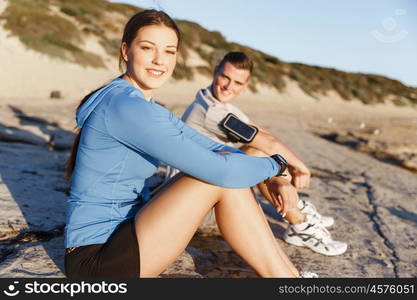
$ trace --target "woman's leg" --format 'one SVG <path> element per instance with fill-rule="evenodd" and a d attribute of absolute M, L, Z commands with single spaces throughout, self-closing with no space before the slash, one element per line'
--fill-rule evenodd
<path fill-rule="evenodd" d="M 171 184 L 161 191 L 136 215 L 135 223 L 140 252 L 140 277 L 156 277 L 167 268 L 186 247 L 197 229 L 202 219 L 214 205 L 220 228 L 226 240 L 237 253 L 250 264 L 261 277 L 297 277 L 299 272 L 293 271 L 293 267 L 289 267 L 286 259 L 276 249 L 277 245 L 274 237 L 249 189 L 227 189 L 218 187 L 188 176 L 178 176 Z"/>
<path fill-rule="evenodd" d="M 278 242 L 273 234 L 272 230 L 271 230 L 267 220 L 260 204 L 258 204 L 258 207 L 260 212 L 263 216 L 264 221 L 269 230 L 271 237 L 275 242 L 276 252 L 277 250 L 278 256 L 279 254 L 287 265 L 287 267 L 291 269 L 294 274 L 298 274 L 298 270 L 296 268 L 292 263 L 289 258 L 282 249 Z"/>
<path fill-rule="evenodd" d="M 225 192 L 230 195 L 223 200 L 219 202 L 215 207 L 217 223 L 222 234 L 225 239 L 240 256 L 246 261 L 263 277 L 290 277 L 299 275 L 297 270 L 283 251 L 279 245 L 268 223 L 261 207 L 256 201 L 250 189 L 237 190 L 233 189 L 229 189 Z M 279 272 L 279 276 L 261 275 L 264 274 L 275 274 Z M 266 268 L 261 273 L 259 268 Z M 241 199 L 248 199 L 248 201 L 238 201 Z M 277 271 L 276 265 L 280 268 Z"/>

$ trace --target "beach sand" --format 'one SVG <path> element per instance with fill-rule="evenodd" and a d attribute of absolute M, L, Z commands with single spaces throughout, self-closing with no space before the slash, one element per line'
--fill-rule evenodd
<path fill-rule="evenodd" d="M 273 231 L 285 251 L 299 268 L 318 273 L 320 277 L 417 277 L 416 241 L 417 231 L 417 174 L 405 168 L 397 161 L 380 157 L 367 148 L 403 153 L 413 153 L 417 146 L 417 111 L 409 107 L 397 107 L 390 105 L 365 106 L 357 101 L 345 102 L 335 94 L 317 95 L 315 99 L 305 94 L 295 83 L 288 80 L 287 89 L 280 93 L 266 87 L 259 87 L 259 93 L 246 92 L 233 102 L 248 114 L 252 120 L 261 124 L 285 142 L 308 165 L 313 175 L 310 189 L 300 190 L 300 197 L 311 201 L 323 215 L 334 216 L 336 223 L 330 230 L 332 236 L 349 244 L 347 252 L 340 256 L 328 257 L 315 253 L 308 249 L 289 245 L 280 240 L 286 227 L 272 207 L 258 196 Z M 0 58 L 2 67 L 0 93 L 0 201 L 2 212 L 0 223 L 0 277 L 63 277 L 63 230 L 65 223 L 65 202 L 68 186 L 63 177 L 65 163 L 73 136 L 75 108 L 83 95 L 118 75 L 116 64 L 112 68 L 99 70 L 85 68 L 49 58 L 24 48 L 19 41 L 0 30 Z M 190 245 L 161 277 L 257 277 L 254 273 L 215 232 L 200 232 L 195 236 Z M 172 80 L 156 93 L 155 99 L 180 116 L 198 90 L 210 84 L 210 78 L 199 75 L 191 82 Z M 59 89 L 62 99 L 50 99 L 49 93 Z M 411 161 L 413 156 L 403 154 Z"/>

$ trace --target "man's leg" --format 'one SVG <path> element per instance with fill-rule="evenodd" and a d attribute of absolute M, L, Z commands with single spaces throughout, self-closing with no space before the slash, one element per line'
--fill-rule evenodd
<path fill-rule="evenodd" d="M 290 224 L 285 231 L 283 239 L 288 243 L 298 246 L 303 246 L 308 247 L 314 251 L 326 255 L 339 255 L 343 253 L 347 250 L 347 244 L 343 242 L 333 240 L 330 234 L 320 221 L 321 217 L 318 213 L 308 214 L 310 213 L 304 214 L 300 209 L 300 207 L 296 207 L 286 213 L 285 218 Z M 250 146 L 245 146 L 240 149 L 249 155 L 261 157 L 268 156 L 263 152 Z M 270 203 L 274 203 L 272 198 L 265 183 L 263 182 L 257 185 L 263 195 Z M 298 204 L 303 203 L 299 201 Z"/>

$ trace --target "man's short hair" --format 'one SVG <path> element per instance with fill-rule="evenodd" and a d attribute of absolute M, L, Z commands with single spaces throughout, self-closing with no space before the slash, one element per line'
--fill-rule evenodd
<path fill-rule="evenodd" d="M 216 68 L 216 72 L 222 67 L 223 67 L 226 62 L 228 62 L 238 69 L 248 70 L 252 74 L 253 64 L 252 60 L 244 53 L 242 52 L 228 52 L 223 58 L 217 66 Z"/>

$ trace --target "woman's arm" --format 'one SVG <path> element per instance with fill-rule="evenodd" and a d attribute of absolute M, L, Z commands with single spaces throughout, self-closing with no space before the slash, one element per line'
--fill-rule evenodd
<path fill-rule="evenodd" d="M 274 160 L 268 157 L 261 158 L 249 156 L 241 153 L 219 154 L 212 151 L 228 150 L 216 143 L 204 138 L 199 134 L 180 123 L 175 123 L 177 118 L 167 110 L 154 103 L 135 97 L 130 97 L 124 93 L 113 98 L 106 112 L 105 120 L 108 133 L 125 145 L 139 152 L 148 154 L 190 175 L 219 186 L 234 188 L 240 188 L 249 187 L 278 173 L 279 167 Z M 208 144 L 213 147 L 203 147 Z"/>
<path fill-rule="evenodd" d="M 191 139 L 195 142 L 208 149 L 216 152 L 225 151 L 233 153 L 245 153 L 240 150 L 236 148 L 232 147 L 216 142 L 208 137 L 198 132 L 198 131 L 184 123 L 183 121 L 174 115 L 169 111 L 171 120 L 173 125 L 177 127 L 177 129 L 183 132 L 185 136 Z"/>
<path fill-rule="evenodd" d="M 252 142 L 248 144 L 248 145 L 257 149 L 265 153 L 266 157 L 267 156 L 278 153 L 284 156 L 287 161 L 289 166 L 289 170 L 292 176 L 292 182 L 296 188 L 305 188 L 309 186 L 311 173 L 304 163 L 279 139 L 260 125 L 250 122 L 251 125 L 256 126 L 259 130 L 258 134 L 255 137 Z"/>

